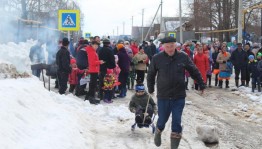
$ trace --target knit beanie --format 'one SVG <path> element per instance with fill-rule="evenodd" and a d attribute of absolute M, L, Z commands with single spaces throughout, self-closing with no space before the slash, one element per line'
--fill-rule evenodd
<path fill-rule="evenodd" d="M 118 44 L 117 47 L 118 50 L 122 48 L 124 48 L 124 44 Z"/>

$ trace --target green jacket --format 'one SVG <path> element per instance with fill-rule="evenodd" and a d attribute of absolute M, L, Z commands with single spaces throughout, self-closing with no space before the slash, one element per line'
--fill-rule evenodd
<path fill-rule="evenodd" d="M 129 109 L 132 113 L 133 108 L 135 111 L 137 107 L 140 106 L 144 109 L 146 109 L 147 103 L 149 96 L 146 92 L 145 94 L 141 96 L 137 96 L 136 94 L 131 97 L 131 100 L 129 104 Z M 151 96 L 149 100 L 149 106 L 150 104 L 153 108 L 153 110 L 157 110 L 155 109 L 157 108 L 155 103 L 153 99 L 152 98 Z"/>

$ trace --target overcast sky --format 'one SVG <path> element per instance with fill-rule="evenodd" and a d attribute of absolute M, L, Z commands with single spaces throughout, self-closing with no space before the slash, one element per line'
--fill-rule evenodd
<path fill-rule="evenodd" d="M 92 36 L 99 35 L 99 36 L 106 35 L 113 35 L 113 29 L 114 31 L 114 35 L 118 34 L 117 33 L 117 25 L 119 29 L 119 35 L 123 34 L 123 22 L 125 22 L 125 34 L 131 35 L 132 17 L 133 15 L 134 19 L 134 26 L 142 26 L 142 10 L 144 7 L 144 26 L 149 25 L 153 18 L 159 5 L 161 0 L 74 0 L 80 4 L 81 10 L 84 14 L 84 21 L 83 32 L 91 32 Z M 167 16 L 171 17 L 172 16 L 179 16 L 179 0 L 163 0 L 163 17 Z M 188 3 L 184 1 L 186 0 L 182 0 L 182 9 L 186 9 Z M 160 10 L 159 13 L 160 16 Z"/>

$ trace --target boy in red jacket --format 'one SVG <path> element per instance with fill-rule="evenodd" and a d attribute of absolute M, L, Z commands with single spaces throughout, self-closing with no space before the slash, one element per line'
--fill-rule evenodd
<path fill-rule="evenodd" d="M 87 71 L 86 69 L 82 70 L 78 69 L 76 64 L 76 60 L 72 58 L 70 61 L 70 62 L 72 69 L 71 73 L 69 75 L 69 82 L 70 86 L 69 91 L 70 93 L 74 93 L 73 92 L 75 88 L 78 83 L 78 74 L 82 74 L 84 73 L 86 74 L 82 77 L 85 77 L 87 75 Z"/>

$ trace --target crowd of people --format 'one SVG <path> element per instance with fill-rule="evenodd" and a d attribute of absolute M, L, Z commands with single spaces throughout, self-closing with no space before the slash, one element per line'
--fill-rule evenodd
<path fill-rule="evenodd" d="M 230 47 L 226 42 L 221 43 L 217 41 L 211 44 L 202 43 L 189 41 L 184 43 L 177 43 L 175 39 L 171 37 L 165 37 L 157 47 L 152 40 L 148 42 L 146 41 L 140 44 L 135 41 L 125 41 L 121 40 L 113 42 L 106 38 L 101 41 L 99 36 L 96 36 L 88 41 L 81 37 L 77 44 L 73 45 L 67 38 L 63 38 L 57 45 L 50 41 L 46 43 L 48 55 L 48 64 L 53 65 L 57 65 L 56 79 L 56 86 L 59 90 L 59 94 L 65 94 L 69 83 L 69 92 L 79 96 L 85 96 L 85 100 L 89 100 L 90 104 L 99 104 L 101 100 L 107 103 L 112 103 L 114 98 L 125 98 L 128 90 L 136 90 L 135 94 L 131 98 L 128 109 L 136 115 L 135 120 L 139 127 L 148 126 L 152 123 L 151 119 L 153 114 L 159 114 L 154 141 L 156 146 L 161 146 L 161 134 L 169 117 L 172 112 L 172 119 L 171 148 L 178 148 L 182 135 L 181 118 L 183 110 L 185 104 L 186 90 L 189 90 L 188 85 L 191 77 L 193 81 L 192 89 L 203 91 L 207 87 L 217 86 L 222 89 L 225 81 L 225 88 L 229 88 L 229 83 L 231 76 L 234 72 L 236 87 L 243 86 L 249 87 L 251 81 L 252 93 L 256 89 L 261 93 L 262 63 L 262 49 L 255 42 L 252 46 L 248 43 L 243 44 L 234 42 Z M 29 56 L 33 63 L 44 63 L 45 61 L 43 48 L 42 47 L 43 43 L 40 39 L 36 45 L 31 48 Z M 153 100 L 150 94 L 154 93 L 155 89 L 155 85 L 157 85 L 157 105 Z M 40 77 L 40 70 L 33 70 L 33 75 Z M 145 73 L 147 73 L 146 83 L 148 88 L 148 93 L 145 89 L 144 83 L 145 79 Z M 214 84 L 211 83 L 212 75 L 214 75 Z M 88 83 L 88 91 L 85 90 Z M 147 115 L 143 114 L 147 111 Z"/>
<path fill-rule="evenodd" d="M 128 41 L 121 40 L 112 42 L 108 38 L 101 41 L 99 36 L 95 36 L 89 41 L 81 37 L 75 46 L 66 37 L 57 44 L 51 41 L 46 42 L 46 49 L 48 53 L 47 63 L 52 64 L 56 63 L 58 67 L 56 86 L 59 90 L 59 94 L 65 94 L 68 82 L 70 85 L 69 92 L 73 93 L 77 96 L 81 96 L 86 95 L 85 99 L 96 105 L 101 100 L 111 104 L 113 98 L 122 98 L 126 96 L 127 89 L 132 90 L 135 88 L 135 83 L 143 84 L 148 67 L 151 62 L 154 55 L 164 51 L 163 43 L 159 43 L 158 49 L 151 39 L 149 42 L 145 41 L 140 44 L 134 40 Z M 226 42 L 221 43 L 217 41 L 211 44 L 207 44 L 196 42 L 196 43 L 188 41 L 184 43 L 176 43 L 176 50 L 185 52 L 196 66 L 200 72 L 205 84 L 210 87 L 217 86 L 222 89 L 225 82 L 225 88 L 229 88 L 229 81 L 234 71 L 235 79 L 235 87 L 244 86 L 249 87 L 251 81 L 252 93 L 256 88 L 261 93 L 261 62 L 262 50 L 256 42 L 252 46 L 248 43 L 243 45 L 234 41 L 232 45 L 228 47 Z M 44 42 L 39 40 L 36 45 L 31 48 L 29 56 L 32 63 L 46 63 L 42 46 Z M 188 89 L 190 75 L 188 71 L 185 71 L 185 88 Z M 40 69 L 31 70 L 33 75 L 40 77 Z M 192 88 L 199 91 L 199 85 L 195 80 Z M 112 90 L 109 96 L 104 96 L 108 90 Z M 214 75 L 214 85 L 211 84 L 212 75 Z M 89 81 L 89 87 L 86 92 L 86 85 Z M 97 92 L 97 96 L 100 100 L 94 100 Z M 111 82 L 107 79 L 112 75 Z M 111 83 L 111 87 L 107 86 Z"/>

